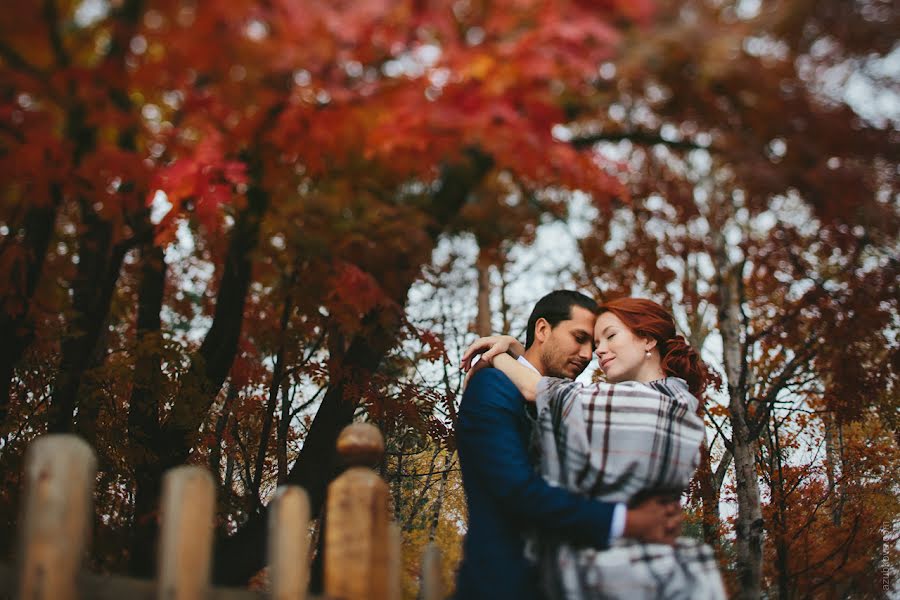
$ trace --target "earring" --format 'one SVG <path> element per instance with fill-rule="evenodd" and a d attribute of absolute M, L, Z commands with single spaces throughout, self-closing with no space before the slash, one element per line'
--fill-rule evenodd
<path fill-rule="evenodd" d="M 647 351 L 646 349 L 645 356 L 646 358 L 650 358 L 651 357 L 651 353 L 649 349 Z"/>

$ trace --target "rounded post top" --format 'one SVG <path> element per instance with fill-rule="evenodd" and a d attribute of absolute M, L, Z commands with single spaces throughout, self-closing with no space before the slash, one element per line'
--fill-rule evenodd
<path fill-rule="evenodd" d="M 340 434 L 337 441 L 337 451 L 343 463 L 348 466 L 364 466 L 373 467 L 382 460 L 385 449 L 384 439 L 378 428 L 368 423 L 354 423 L 345 427 Z"/>

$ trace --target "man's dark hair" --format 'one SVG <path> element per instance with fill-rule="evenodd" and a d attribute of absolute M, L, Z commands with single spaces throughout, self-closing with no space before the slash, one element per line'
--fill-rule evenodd
<path fill-rule="evenodd" d="M 553 328 L 562 321 L 572 319 L 572 306 L 578 306 L 597 314 L 598 310 L 598 305 L 593 299 L 579 292 L 567 290 L 556 290 L 542 297 L 535 305 L 527 324 L 525 349 L 530 348 L 534 341 L 537 319 L 544 318 Z"/>

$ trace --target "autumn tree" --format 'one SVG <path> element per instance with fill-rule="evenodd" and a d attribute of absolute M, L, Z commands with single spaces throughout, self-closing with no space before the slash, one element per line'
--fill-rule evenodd
<path fill-rule="evenodd" d="M 707 539 L 733 544 L 739 597 L 759 598 L 764 585 L 786 595 L 816 595 L 833 582 L 854 586 L 872 572 L 875 521 L 898 518 L 887 477 L 896 470 L 897 418 L 897 142 L 892 122 L 843 94 L 848 80 L 874 93 L 885 85 L 882 59 L 894 50 L 898 10 L 883 1 L 662 2 L 651 26 L 645 2 L 564 0 L 480 2 L 186 2 L 175 0 L 69 3 L 49 0 L 0 15 L 0 474 L 0 540 L 11 540 L 20 459 L 26 443 L 44 431 L 76 431 L 101 453 L 96 566 L 152 573 L 156 502 L 162 470 L 184 462 L 205 463 L 218 477 L 221 525 L 215 564 L 219 582 L 246 582 L 261 566 L 267 498 L 279 483 L 303 484 L 318 509 L 332 474 L 335 435 L 351 418 L 369 418 L 386 429 L 395 456 L 383 472 L 427 485 L 395 485 L 403 518 L 439 505 L 443 473 L 453 473 L 452 428 L 459 381 L 446 362 L 465 342 L 467 328 L 420 294 L 431 283 L 456 286 L 473 264 L 432 262 L 433 249 L 449 239 L 474 239 L 482 273 L 498 268 L 505 286 L 463 299 L 474 307 L 503 292 L 511 277 L 530 277 L 512 250 L 533 240 L 539 223 L 569 217 L 577 198 L 588 197 L 596 217 L 580 244 L 586 272 L 579 282 L 600 296 L 649 293 L 672 306 L 689 340 L 720 364 L 727 386 L 707 404 L 711 438 L 698 486 Z M 720 490 L 733 481 L 738 512 L 733 523 L 719 523 Z M 437 509 L 438 523 L 409 529 L 430 536 L 453 519 Z M 801 450 L 822 442 L 825 459 L 808 459 Z M 880 462 L 863 447 L 866 438 L 877 440 Z M 812 552 L 794 541 L 827 539 Z"/>
<path fill-rule="evenodd" d="M 2 540 L 10 540 L 19 460 L 26 443 L 41 432 L 75 431 L 100 450 L 103 506 L 115 507 L 98 522 L 98 565 L 142 574 L 153 572 L 156 501 L 163 470 L 185 462 L 205 462 L 219 477 L 223 521 L 215 560 L 218 582 L 244 582 L 261 567 L 267 493 L 279 482 L 304 485 L 317 511 L 331 475 L 335 435 L 360 409 L 375 419 L 405 382 L 374 378 L 400 341 L 426 334 L 410 327 L 404 313 L 408 293 L 442 235 L 473 229 L 483 218 L 509 223 L 509 236 L 527 236 L 528 223 L 563 205 L 545 192 L 579 188 L 601 206 L 624 191 L 592 156 L 555 137 L 552 128 L 592 100 L 598 64 L 611 57 L 622 32 L 648 15 L 643 2 L 542 2 L 239 2 L 199 3 L 175 0 L 80 3 L 46 1 L 0 15 L 0 168 L 2 191 L 0 263 L 0 423 L 4 484 Z M 522 206 L 501 202 L 515 194 Z"/>
<path fill-rule="evenodd" d="M 768 589 L 777 590 L 778 598 L 840 598 L 852 593 L 874 598 L 883 596 L 883 578 L 872 575 L 896 563 L 896 535 L 891 525 L 899 511 L 895 483 L 898 473 L 898 449 L 890 431 L 876 413 L 868 413 L 840 428 L 837 466 L 821 458 L 830 433 L 827 424 L 831 415 L 815 408 L 823 405 L 814 401 L 810 410 L 798 399 L 793 402 L 782 401 L 770 414 L 761 445 L 762 480 L 769 492 L 763 509 L 771 542 L 766 545 L 763 577 Z"/>
<path fill-rule="evenodd" d="M 894 49 L 890 31 L 900 14 L 879 2 L 781 2 L 753 8 L 744 3 L 681 2 L 663 10 L 656 28 L 600 70 L 609 77 L 597 94 L 598 109 L 568 126 L 571 142 L 623 160 L 635 203 L 602 212 L 594 232 L 582 242 L 589 284 L 606 296 L 640 290 L 668 301 L 681 315 L 687 337 L 702 341 L 712 330 L 725 378 L 724 420 L 711 413 L 709 422 L 724 443 L 723 461 L 707 470 L 709 503 L 714 506 L 728 467 L 734 468 L 737 508 L 734 526 L 738 598 L 760 598 L 766 533 L 783 535 L 775 523 L 765 520 L 758 470 L 761 438 L 776 406 L 791 394 L 812 394 L 842 422 L 856 421 L 871 409 L 896 432 L 897 348 L 894 336 L 897 290 L 896 133 L 884 118 L 856 111 L 832 79 L 841 68 L 879 85 L 876 62 Z"/>

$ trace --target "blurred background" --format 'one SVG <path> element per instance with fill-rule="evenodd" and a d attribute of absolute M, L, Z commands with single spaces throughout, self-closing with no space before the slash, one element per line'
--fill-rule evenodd
<path fill-rule="evenodd" d="M 334 466 L 336 433 L 353 419 L 373 421 L 388 437 L 388 453 L 382 467 L 404 535 L 405 597 L 417 597 L 420 550 L 432 540 L 445 552 L 445 581 L 451 586 L 467 522 L 453 431 L 462 382 L 458 356 L 475 335 L 498 331 L 522 337 L 532 303 L 552 288 L 577 288 L 601 300 L 624 295 L 650 296 L 671 308 L 687 338 L 722 375 L 725 384 L 706 400 L 707 441 L 700 470 L 684 500 L 688 533 L 713 544 L 730 589 L 740 598 L 885 598 L 897 593 L 900 471 L 900 372 L 898 155 L 900 151 L 900 6 L 893 0 L 265 0 L 30 0 L 0 13 L 0 557 L 11 561 L 24 448 L 44 432 L 77 432 L 97 448 L 100 464 L 91 569 L 144 576 L 154 573 L 157 502 L 162 471 L 186 462 L 208 466 L 218 483 L 215 578 L 220 584 L 262 586 L 266 506 L 279 483 L 304 485 L 318 516 Z"/>

